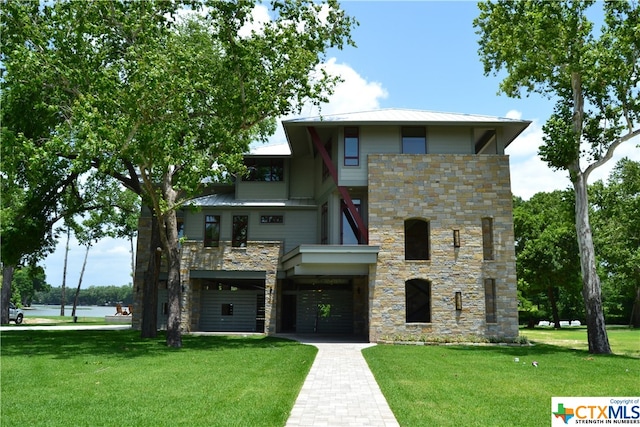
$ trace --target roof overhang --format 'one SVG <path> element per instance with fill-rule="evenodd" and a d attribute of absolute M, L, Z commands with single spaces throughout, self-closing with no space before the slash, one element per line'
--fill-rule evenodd
<path fill-rule="evenodd" d="M 300 276 L 340 276 L 369 275 L 369 265 L 377 264 L 377 257 L 380 247 L 368 245 L 300 245 L 282 257 L 282 267 L 287 277 Z"/>

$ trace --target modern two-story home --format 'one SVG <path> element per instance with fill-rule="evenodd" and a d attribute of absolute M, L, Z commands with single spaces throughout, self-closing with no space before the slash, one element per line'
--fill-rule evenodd
<path fill-rule="evenodd" d="M 283 121 L 289 149 L 280 155 L 246 155 L 247 174 L 226 185 L 212 185 L 207 193 L 191 201 L 194 208 L 181 211 L 183 242 L 181 246 L 182 324 L 184 331 L 343 334 L 362 336 L 373 342 L 386 339 L 427 339 L 453 335 L 511 338 L 518 336 L 516 276 L 509 161 L 503 150 L 529 125 L 529 121 L 474 115 L 391 109 Z M 140 221 L 136 283 L 139 290 L 149 251 L 148 217 Z M 166 322 L 166 283 L 159 281 L 159 328 Z M 134 311 L 134 326 L 140 326 L 140 309 Z M 142 294 L 138 291 L 136 307 L 141 307 Z"/>

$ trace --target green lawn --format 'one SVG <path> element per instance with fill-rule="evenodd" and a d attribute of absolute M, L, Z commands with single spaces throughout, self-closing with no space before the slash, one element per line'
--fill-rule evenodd
<path fill-rule="evenodd" d="M 315 348 L 287 340 L 265 337 L 184 336 L 182 349 L 167 349 L 164 336 L 148 340 L 140 340 L 138 331 L 42 331 L 28 330 L 3 332 L 1 338 L 1 425 L 5 427 L 16 426 L 180 426 L 283 426 L 317 352 Z"/>
<path fill-rule="evenodd" d="M 364 355 L 401 426 L 541 426 L 550 424 L 551 396 L 638 396 L 640 379 L 640 359 L 629 355 L 595 356 L 584 351 L 565 347 L 554 341 L 554 345 L 538 343 L 529 347 L 485 346 L 401 346 L 381 345 L 364 350 Z M 637 355 L 640 347 L 640 330 L 610 330 L 609 335 L 612 348 L 622 348 L 631 342 L 629 353 Z M 547 339 L 547 334 L 540 334 L 521 331 L 533 341 Z M 554 340 L 568 336 L 564 331 L 547 331 Z M 571 333 L 581 335 L 580 330 Z M 539 366 L 533 366 L 534 360 Z"/>

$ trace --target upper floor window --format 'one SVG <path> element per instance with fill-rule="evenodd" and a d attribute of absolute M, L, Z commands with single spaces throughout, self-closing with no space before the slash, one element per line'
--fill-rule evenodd
<path fill-rule="evenodd" d="M 482 228 L 483 250 L 483 260 L 493 260 L 494 258 L 493 228 L 493 218 L 482 218 Z"/>
<path fill-rule="evenodd" d="M 413 279 L 405 282 L 405 295 L 406 323 L 431 323 L 431 294 L 431 283 L 428 281 L 420 279 Z"/>
<path fill-rule="evenodd" d="M 284 159 L 278 158 L 247 158 L 245 161 L 245 166 L 247 167 L 247 171 L 243 177 L 244 181 L 284 181 Z"/>
<path fill-rule="evenodd" d="M 426 154 L 426 129 L 423 127 L 402 127 L 402 153 L 407 154 Z"/>
<path fill-rule="evenodd" d="M 233 215 L 232 234 L 232 247 L 247 247 L 248 223 L 248 215 Z"/>
<path fill-rule="evenodd" d="M 429 222 L 421 219 L 409 219 L 404 221 L 405 243 L 405 260 L 430 260 L 429 235 Z"/>
<path fill-rule="evenodd" d="M 344 166 L 359 166 L 359 129 L 356 127 L 345 127 L 344 132 Z"/>
<path fill-rule="evenodd" d="M 205 222 L 204 245 L 206 247 L 219 247 L 220 229 L 220 216 L 216 215 L 205 215 Z"/>

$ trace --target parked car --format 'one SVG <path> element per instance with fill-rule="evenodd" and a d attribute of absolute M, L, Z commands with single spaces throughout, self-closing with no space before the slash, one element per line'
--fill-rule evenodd
<path fill-rule="evenodd" d="M 16 325 L 17 324 L 21 324 L 23 320 L 24 316 L 22 309 L 18 308 L 12 303 L 10 303 L 9 310 L 9 321 L 14 321 Z"/>

